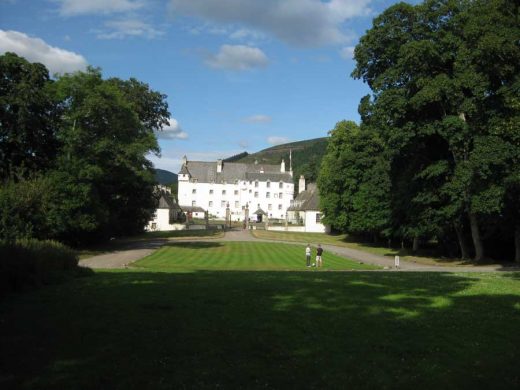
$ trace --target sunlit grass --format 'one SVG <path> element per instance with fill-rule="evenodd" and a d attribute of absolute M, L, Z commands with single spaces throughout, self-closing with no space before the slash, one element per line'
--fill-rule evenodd
<path fill-rule="evenodd" d="M 136 267 L 152 269 L 185 270 L 306 270 L 305 250 L 304 246 L 275 243 L 255 242 L 187 242 L 185 243 L 174 243 L 164 246 L 149 256 L 133 264 Z M 319 271 L 334 270 L 363 270 L 378 269 L 378 267 L 357 262 L 326 252 L 323 257 L 323 267 L 319 267 Z M 315 248 L 312 253 L 315 255 Z"/>

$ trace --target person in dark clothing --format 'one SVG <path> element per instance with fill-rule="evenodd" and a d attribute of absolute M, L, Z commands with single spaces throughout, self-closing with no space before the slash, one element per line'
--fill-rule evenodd
<path fill-rule="evenodd" d="M 323 248 L 322 250 L 321 244 L 318 244 L 318 247 L 316 253 L 316 267 L 321 267 L 323 263 L 322 260 Z"/>

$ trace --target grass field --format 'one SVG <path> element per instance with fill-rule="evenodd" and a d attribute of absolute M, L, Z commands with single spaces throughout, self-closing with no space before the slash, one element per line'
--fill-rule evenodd
<path fill-rule="evenodd" d="M 260 242 L 194 242 L 172 243 L 162 247 L 151 255 L 135 263 L 135 267 L 151 269 L 159 269 L 179 271 L 206 270 L 305 270 L 304 246 Z M 374 266 L 363 264 L 328 253 L 323 256 L 323 266 L 319 270 L 368 270 L 379 268 Z"/>
<path fill-rule="evenodd" d="M 386 247 L 380 243 L 376 244 L 364 242 L 355 239 L 346 234 L 333 234 L 313 233 L 293 232 L 275 231 L 255 230 L 250 234 L 260 239 L 265 239 L 281 241 L 308 242 L 335 245 L 359 250 L 383 256 L 388 256 L 392 257 L 398 255 L 404 260 L 412 261 L 427 265 L 451 265 L 455 266 L 464 265 L 468 265 L 466 261 L 456 259 L 436 258 L 432 252 L 424 249 L 413 255 L 411 249 L 404 249 L 390 248 Z"/>
<path fill-rule="evenodd" d="M 0 304 L 0 389 L 90 389 L 295 388 L 299 389 L 360 388 L 398 388 L 517 389 L 520 385 L 520 273 L 455 274 L 445 273 L 376 272 L 243 271 L 250 255 L 245 253 L 232 268 L 227 262 L 226 250 L 236 253 L 242 249 L 234 243 L 225 243 L 221 246 L 193 246 L 177 243 L 139 262 L 137 268 L 117 271 L 93 272 L 91 276 L 9 297 Z M 255 266 L 261 269 L 272 260 L 258 261 L 261 251 L 280 250 L 276 246 L 267 244 L 267 248 L 257 247 L 253 254 Z M 279 268 L 291 268 L 291 262 Z M 304 248 L 296 246 L 298 255 Z"/>

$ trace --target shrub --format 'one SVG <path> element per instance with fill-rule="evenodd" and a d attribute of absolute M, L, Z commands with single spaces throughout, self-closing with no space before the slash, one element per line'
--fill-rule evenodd
<path fill-rule="evenodd" d="M 14 241 L 0 241 L 0 295 L 12 291 L 17 291 L 27 287 L 33 287 L 49 283 L 63 277 L 67 274 L 77 271 L 78 267 L 78 258 L 75 252 L 68 247 L 58 242 L 49 240 L 41 241 L 33 239 L 22 239 Z"/>

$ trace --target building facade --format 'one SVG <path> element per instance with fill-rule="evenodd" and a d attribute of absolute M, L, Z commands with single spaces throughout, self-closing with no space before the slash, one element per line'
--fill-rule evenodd
<path fill-rule="evenodd" d="M 319 209 L 319 193 L 315 183 L 310 183 L 306 185 L 304 176 L 302 175 L 299 179 L 299 192 L 289 208 L 287 214 L 288 223 L 291 224 L 302 226 L 302 231 L 307 232 L 327 233 L 330 232 L 330 227 L 323 224 L 322 221 L 323 214 Z"/>
<path fill-rule="evenodd" d="M 279 165 L 253 163 L 249 164 L 244 163 L 224 162 L 220 160 L 213 162 L 190 161 L 184 156 L 182 167 L 178 175 L 178 198 L 180 206 L 200 207 L 209 213 L 210 218 L 225 219 L 228 206 L 232 221 L 243 221 L 247 212 L 252 220 L 252 213 L 259 209 L 264 210 L 270 219 L 285 219 L 287 210 L 290 205 L 294 195 L 294 188 L 291 169 L 287 170 L 284 161 Z"/>
<path fill-rule="evenodd" d="M 172 194 L 170 189 L 164 186 L 158 186 L 157 188 L 159 199 L 157 208 L 152 218 L 144 229 L 148 231 L 158 231 L 181 230 L 185 228 L 181 217 L 182 211 Z"/>

